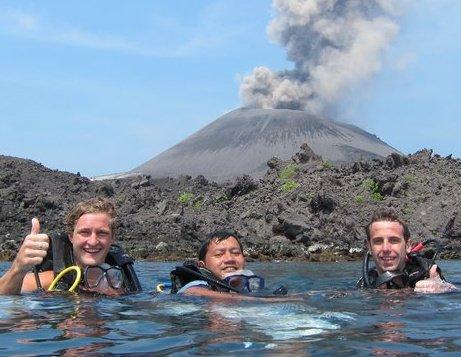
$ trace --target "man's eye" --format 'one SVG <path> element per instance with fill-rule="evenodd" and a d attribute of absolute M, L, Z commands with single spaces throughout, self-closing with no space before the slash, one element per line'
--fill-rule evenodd
<path fill-rule="evenodd" d="M 391 242 L 389 243 L 396 244 L 401 243 L 402 240 L 400 238 L 396 237 L 395 238 L 391 238 L 389 241 Z"/>
<path fill-rule="evenodd" d="M 377 245 L 379 245 L 383 243 L 383 240 L 381 239 L 376 239 L 372 241 L 372 244 Z"/>

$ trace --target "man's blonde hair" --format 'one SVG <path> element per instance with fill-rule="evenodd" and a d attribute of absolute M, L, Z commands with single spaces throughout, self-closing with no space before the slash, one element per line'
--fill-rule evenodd
<path fill-rule="evenodd" d="M 108 215 L 110 219 L 110 225 L 113 234 L 116 220 L 116 212 L 114 204 L 109 199 L 102 197 L 96 197 L 78 203 L 70 210 L 66 216 L 66 230 L 68 235 L 72 235 L 74 231 L 77 222 L 80 217 L 85 214 L 94 213 L 104 213 Z"/>

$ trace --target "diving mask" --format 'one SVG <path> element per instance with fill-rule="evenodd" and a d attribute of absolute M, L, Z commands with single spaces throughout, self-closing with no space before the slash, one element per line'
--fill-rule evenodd
<path fill-rule="evenodd" d="M 123 285 L 124 278 L 123 273 L 121 268 L 117 266 L 112 266 L 108 264 L 104 263 L 105 264 L 94 266 L 87 266 L 84 271 L 84 281 L 85 287 L 92 289 L 98 288 L 104 288 L 104 286 L 108 284 L 111 288 L 116 289 L 120 289 Z"/>
<path fill-rule="evenodd" d="M 265 284 L 264 278 L 256 275 L 250 270 L 238 270 L 240 271 L 235 271 L 227 275 L 223 280 L 225 283 L 233 288 L 238 290 L 241 292 L 253 292 L 258 291 L 264 288 Z"/>

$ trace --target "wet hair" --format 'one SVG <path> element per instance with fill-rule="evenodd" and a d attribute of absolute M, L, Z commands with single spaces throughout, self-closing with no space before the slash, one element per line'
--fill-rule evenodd
<path fill-rule="evenodd" d="M 75 228 L 77 222 L 79 218 L 85 214 L 96 213 L 104 213 L 108 215 L 110 219 L 110 224 L 112 232 L 114 232 L 116 217 L 116 212 L 114 204 L 108 199 L 103 197 L 96 197 L 78 203 L 67 213 L 66 218 L 66 230 L 68 235 L 72 235 Z"/>
<path fill-rule="evenodd" d="M 211 233 L 207 235 L 206 239 L 200 248 L 198 255 L 198 259 L 202 261 L 205 259 L 209 247 L 212 242 L 218 243 L 222 241 L 226 240 L 231 237 L 233 237 L 236 239 L 243 254 L 243 249 L 242 245 L 240 241 L 241 238 L 237 232 L 232 230 L 220 230 Z"/>
<path fill-rule="evenodd" d="M 396 222 L 400 224 L 403 228 L 403 235 L 406 242 L 410 237 L 410 232 L 408 227 L 405 222 L 400 219 L 395 212 L 395 211 L 389 208 L 382 208 L 375 211 L 369 224 L 365 228 L 368 242 L 370 241 L 371 235 L 371 225 L 376 222 L 386 221 L 389 222 Z"/>

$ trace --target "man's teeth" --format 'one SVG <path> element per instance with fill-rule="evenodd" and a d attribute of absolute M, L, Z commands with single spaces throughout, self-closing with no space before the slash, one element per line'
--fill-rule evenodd
<path fill-rule="evenodd" d="M 383 261 L 386 262 L 391 262 L 395 261 L 395 258 L 387 257 L 385 257 L 380 259 Z"/>

